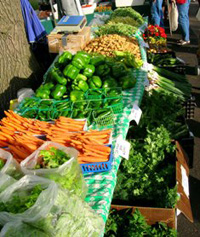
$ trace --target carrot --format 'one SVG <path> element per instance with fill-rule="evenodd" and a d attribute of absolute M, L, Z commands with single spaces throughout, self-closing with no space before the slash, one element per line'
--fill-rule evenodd
<path fill-rule="evenodd" d="M 11 145 L 7 146 L 15 153 L 16 153 L 19 158 L 24 159 L 26 158 L 26 154 L 25 154 L 21 151 L 16 148 L 15 146 Z"/>
<path fill-rule="evenodd" d="M 7 147 L 8 145 L 6 142 L 0 141 L 0 147 Z"/>

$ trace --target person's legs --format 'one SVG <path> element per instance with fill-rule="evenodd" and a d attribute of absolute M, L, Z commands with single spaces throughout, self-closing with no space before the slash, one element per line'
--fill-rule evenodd
<path fill-rule="evenodd" d="M 152 20 L 152 24 L 157 25 L 159 25 L 160 26 L 163 14 L 162 11 L 162 4 L 163 0 L 154 0 L 156 1 L 152 2 L 151 11 Z"/>
<path fill-rule="evenodd" d="M 184 41 L 188 41 L 190 40 L 189 31 L 189 17 L 188 13 L 189 11 L 190 0 L 186 0 L 188 1 L 184 4 L 177 4 L 179 16 L 178 19 L 181 29 L 182 33 L 182 38 Z"/>

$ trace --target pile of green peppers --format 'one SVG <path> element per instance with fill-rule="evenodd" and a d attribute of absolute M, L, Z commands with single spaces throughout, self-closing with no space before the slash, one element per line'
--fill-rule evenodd
<path fill-rule="evenodd" d="M 122 87 L 122 89 L 128 89 L 134 87 L 136 80 L 130 70 L 123 62 L 114 60 L 113 58 L 108 58 L 101 55 L 89 55 L 87 52 L 80 51 L 74 56 L 69 52 L 65 52 L 59 57 L 57 61 L 54 65 L 49 71 L 46 78 L 45 82 L 36 90 L 35 96 L 44 99 L 51 99 L 60 100 L 68 98 L 73 102 L 83 99 L 86 92 L 90 89 L 96 89 L 118 87 Z"/>

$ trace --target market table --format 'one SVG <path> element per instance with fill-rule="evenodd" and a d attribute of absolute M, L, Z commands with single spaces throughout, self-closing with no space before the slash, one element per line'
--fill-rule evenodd
<path fill-rule="evenodd" d="M 107 172 L 97 173 L 85 175 L 85 179 L 88 186 L 88 193 L 85 200 L 94 209 L 96 213 L 100 214 L 105 222 L 106 222 L 109 212 L 113 194 L 114 190 L 117 180 L 117 172 L 122 158 L 119 156 L 114 157 L 111 170 Z M 129 117 L 134 104 L 140 105 L 142 98 L 145 86 L 144 85 L 147 78 L 147 72 L 145 68 L 133 71 L 137 80 L 136 84 L 134 88 L 129 90 L 123 91 L 123 99 L 124 109 L 122 114 L 118 114 L 115 119 L 115 124 L 113 130 L 112 139 L 112 143 L 114 149 L 116 140 L 120 134 L 125 140 L 129 127 L 129 122 L 131 121 L 130 117 Z M 145 49 L 143 45 L 143 40 L 140 36 L 139 30 L 136 36 L 140 45 L 141 56 L 143 61 L 145 62 L 147 61 Z"/>

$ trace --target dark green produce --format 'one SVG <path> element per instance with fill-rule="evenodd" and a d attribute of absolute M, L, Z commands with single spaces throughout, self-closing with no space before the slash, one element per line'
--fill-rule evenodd
<path fill-rule="evenodd" d="M 100 76 L 101 78 L 107 76 L 109 73 L 110 75 L 110 67 L 108 65 L 104 64 L 103 65 L 99 65 L 96 69 L 96 75 Z"/>
<path fill-rule="evenodd" d="M 130 72 L 128 72 L 130 73 L 125 76 L 119 78 L 118 81 L 119 79 L 119 84 L 122 88 L 123 90 L 132 88 L 134 87 L 136 83 L 136 79 L 132 73 Z"/>
<path fill-rule="evenodd" d="M 104 64 L 105 60 L 104 56 L 101 55 L 95 56 L 96 55 L 92 56 L 91 61 L 90 59 L 90 64 L 95 66 L 96 67 L 102 64 Z"/>
<path fill-rule="evenodd" d="M 61 55 L 59 57 L 57 63 L 58 61 L 58 66 L 63 66 L 67 65 L 67 63 L 71 61 L 73 56 L 70 52 L 67 51 L 65 52 Z"/>
<path fill-rule="evenodd" d="M 125 65 L 126 64 L 124 64 L 120 62 L 116 62 L 112 67 L 112 73 L 113 77 L 118 78 L 127 74 L 128 71 Z"/>
<path fill-rule="evenodd" d="M 109 76 L 107 77 L 106 77 L 103 83 L 102 89 L 103 88 L 108 88 L 117 87 L 118 85 L 117 81 L 113 78 Z"/>

